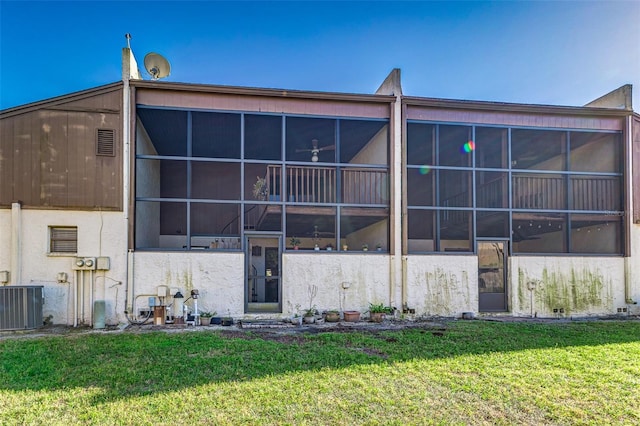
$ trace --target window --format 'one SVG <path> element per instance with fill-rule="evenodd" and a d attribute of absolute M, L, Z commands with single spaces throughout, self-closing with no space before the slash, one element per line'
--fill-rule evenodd
<path fill-rule="evenodd" d="M 51 253 L 68 253 L 73 254 L 77 253 L 77 227 L 49 227 L 50 240 L 49 251 Z"/>
<path fill-rule="evenodd" d="M 366 245 L 388 251 L 389 239 L 389 120 L 337 117 L 289 116 L 285 114 L 170 110 L 139 107 L 136 146 L 135 247 L 139 249 L 188 250 L 201 249 L 240 250 L 245 232 L 279 232 L 287 240 L 294 238 L 301 241 L 299 250 L 330 249 L 357 251 Z M 469 178 L 459 190 L 468 192 Z"/>
<path fill-rule="evenodd" d="M 472 250 L 476 238 L 509 238 L 513 254 L 524 253 L 547 254 L 562 253 L 623 254 L 623 197 L 624 189 L 621 136 L 619 132 L 472 126 L 435 123 L 408 122 L 407 127 L 407 143 L 406 190 L 408 237 L 408 253 L 433 252 L 466 252 Z"/>

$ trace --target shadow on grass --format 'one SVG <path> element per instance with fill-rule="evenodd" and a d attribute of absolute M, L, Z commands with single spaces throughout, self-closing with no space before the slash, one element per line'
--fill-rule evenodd
<path fill-rule="evenodd" d="M 592 346 L 640 341 L 640 321 L 607 321 L 540 324 L 536 323 L 506 323 L 471 321 L 457 321 L 440 328 L 426 326 L 394 331 L 334 331 L 311 334 L 307 333 L 287 334 L 259 331 L 175 333 L 154 332 L 148 333 L 88 334 L 71 336 L 8 340 L 0 343 L 0 389 L 12 391 L 30 390 L 34 391 L 97 387 L 104 391 L 94 399 L 96 403 L 160 392 L 172 391 L 205 384 L 247 380 L 296 372 L 346 368 L 351 366 L 400 362 L 414 359 L 425 360 L 489 353 L 578 346 Z"/>

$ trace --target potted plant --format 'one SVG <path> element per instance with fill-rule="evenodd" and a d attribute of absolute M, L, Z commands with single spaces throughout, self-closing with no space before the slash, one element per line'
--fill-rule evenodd
<path fill-rule="evenodd" d="M 290 243 L 292 247 L 294 250 L 298 250 L 299 249 L 300 241 L 299 239 L 295 237 L 291 237 L 290 239 Z"/>
<path fill-rule="evenodd" d="M 330 243 L 326 245 L 326 250 L 328 251 L 332 251 L 333 249 L 333 245 Z"/>
<path fill-rule="evenodd" d="M 348 243 L 347 245 L 346 243 L 342 245 L 342 250 L 344 251 L 348 251 Z"/>
<path fill-rule="evenodd" d="M 316 312 L 316 308 L 313 304 L 313 301 L 317 294 L 318 289 L 317 285 L 308 285 L 309 304 L 309 308 L 305 310 L 304 316 L 303 317 L 303 321 L 308 324 L 315 323 L 316 318 L 315 317 Z"/>
<path fill-rule="evenodd" d="M 211 312 L 205 311 L 200 313 L 200 325 L 205 326 L 209 326 L 210 324 L 211 318 L 217 313 L 215 312 Z"/>
<path fill-rule="evenodd" d="M 253 194 L 256 199 L 264 201 L 267 197 L 269 189 L 265 178 L 262 178 L 257 175 L 257 179 L 253 187 Z"/>
<path fill-rule="evenodd" d="M 362 246 L 362 251 L 368 251 L 368 245 L 367 243 L 363 243 Z"/>
<path fill-rule="evenodd" d="M 360 319 L 360 312 L 358 311 L 344 311 L 343 313 L 344 317 L 344 321 L 349 322 L 358 322 Z"/>
<path fill-rule="evenodd" d="M 382 244 L 378 242 L 376 245 L 376 250 L 378 251 L 382 251 Z"/>
<path fill-rule="evenodd" d="M 315 306 L 311 307 L 305 311 L 303 318 L 304 323 L 308 324 L 312 324 L 315 323 L 316 319 L 315 314 L 316 314 L 316 310 Z"/>
<path fill-rule="evenodd" d="M 328 322 L 338 322 L 340 319 L 340 314 L 338 310 L 330 310 L 325 313 L 325 321 Z"/>
<path fill-rule="evenodd" d="M 393 313 L 393 307 L 385 306 L 383 303 L 375 304 L 370 303 L 369 308 L 370 320 L 373 322 L 382 322 L 385 318 L 387 314 Z"/>

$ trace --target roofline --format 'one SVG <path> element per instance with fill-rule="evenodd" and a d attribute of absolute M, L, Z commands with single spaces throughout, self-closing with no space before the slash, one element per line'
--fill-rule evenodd
<path fill-rule="evenodd" d="M 51 107 L 73 101 L 84 99 L 88 97 L 111 92 L 119 89 L 124 86 L 122 81 L 100 86 L 51 98 L 1 110 L 0 111 L 0 118 L 4 118 L 25 113 L 44 108 Z"/>
<path fill-rule="evenodd" d="M 559 114 L 616 116 L 621 117 L 628 116 L 632 111 L 621 109 L 596 107 L 576 106 L 566 106 L 535 104 L 529 104 L 498 102 L 484 101 L 460 100 L 456 100 L 436 98 L 429 98 L 410 96 L 403 96 L 402 100 L 403 104 L 411 106 L 418 106 L 451 109 L 468 109 L 507 112 L 530 113 L 546 113 Z"/>
<path fill-rule="evenodd" d="M 382 103 L 390 103 L 395 101 L 396 97 L 388 95 L 363 94 L 293 90 L 270 88 L 263 88 L 217 85 L 194 84 L 188 83 L 160 82 L 145 80 L 130 80 L 130 85 L 137 88 L 159 89 L 166 90 L 198 92 L 255 96 L 278 97 L 321 100 L 331 100 Z"/>

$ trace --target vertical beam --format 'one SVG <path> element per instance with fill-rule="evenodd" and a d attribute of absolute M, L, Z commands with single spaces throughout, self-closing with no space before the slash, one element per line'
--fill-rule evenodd
<path fill-rule="evenodd" d="M 11 259 L 10 282 L 13 285 L 20 285 L 22 280 L 22 228 L 21 205 L 20 201 L 12 203 L 11 222 Z"/>

